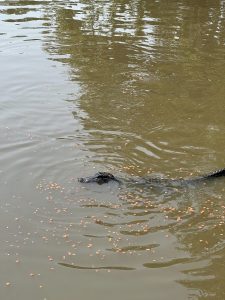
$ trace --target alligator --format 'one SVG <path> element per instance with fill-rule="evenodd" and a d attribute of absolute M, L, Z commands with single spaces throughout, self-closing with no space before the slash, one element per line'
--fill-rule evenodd
<path fill-rule="evenodd" d="M 147 183 L 154 184 L 154 183 L 175 184 L 184 184 L 184 183 L 188 184 L 200 182 L 204 182 L 210 180 L 220 177 L 225 176 L 225 168 L 208 174 L 196 177 L 187 178 L 169 179 L 165 178 L 149 177 L 142 177 L 133 179 L 132 182 L 144 184 Z M 119 184 L 123 183 L 124 180 L 121 178 L 119 178 L 110 173 L 106 172 L 98 172 L 92 176 L 86 177 L 78 178 L 78 181 L 82 183 L 96 183 L 100 185 L 113 181 L 119 183 Z"/>

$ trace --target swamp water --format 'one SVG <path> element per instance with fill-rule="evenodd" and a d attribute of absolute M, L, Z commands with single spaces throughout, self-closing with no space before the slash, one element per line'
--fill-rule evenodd
<path fill-rule="evenodd" d="M 183 187 L 127 185 L 120 187 L 115 183 L 99 186 L 94 184 L 86 185 L 77 182 L 78 177 L 91 175 L 98 171 L 109 171 L 122 177 L 154 175 L 169 178 L 194 176 L 225 167 L 224 150 L 225 116 L 225 1 L 153 1 L 136 0 L 88 1 L 8 1 L 0 1 L 0 104 L 0 260 L 1 264 L 0 281 L 0 297 L 5 300 L 21 299 L 25 300 L 120 299 L 139 300 L 192 299 L 225 299 L 224 277 L 225 241 L 225 178 L 204 184 Z"/>

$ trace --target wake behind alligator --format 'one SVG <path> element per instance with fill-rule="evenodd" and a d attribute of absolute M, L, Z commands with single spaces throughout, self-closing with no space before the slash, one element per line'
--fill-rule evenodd
<path fill-rule="evenodd" d="M 200 182 L 204 182 L 225 176 L 225 168 L 208 174 L 196 177 L 186 178 L 171 179 L 154 177 L 141 177 L 128 179 L 117 177 L 110 173 L 106 172 L 98 172 L 92 176 L 86 177 L 78 178 L 78 181 L 82 183 L 96 183 L 100 185 L 112 181 L 122 184 L 126 182 L 140 184 L 152 185 L 157 184 L 161 184 L 170 186 L 171 185 L 179 185 L 181 186 L 187 184 L 192 184 Z"/>

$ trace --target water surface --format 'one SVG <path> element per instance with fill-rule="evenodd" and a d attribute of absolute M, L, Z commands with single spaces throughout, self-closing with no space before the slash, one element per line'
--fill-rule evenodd
<path fill-rule="evenodd" d="M 210 299 L 221 300 L 225 298 L 224 279 L 225 244 L 224 240 L 225 218 L 224 180 L 189 186 L 177 187 L 162 185 L 145 186 L 136 184 L 119 186 L 115 183 L 99 186 L 94 184 L 84 185 L 77 182 L 77 177 L 90 175 L 99 170 L 108 171 L 125 178 L 133 176 L 162 176 L 168 178 L 195 176 L 224 167 L 225 129 L 224 112 L 225 78 L 225 1 L 147 1 L 141 0 L 75 1 L 0 1 L 0 8 L 0 141 L 0 173 L 1 199 L 0 260 L 1 264 L 0 281 L 2 299 L 45 299 L 49 300 L 74 299 L 156 299 Z"/>

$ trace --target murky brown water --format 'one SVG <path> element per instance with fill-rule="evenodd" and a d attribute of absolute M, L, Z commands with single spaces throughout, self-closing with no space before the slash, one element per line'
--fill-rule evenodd
<path fill-rule="evenodd" d="M 204 173 L 224 167 L 225 131 L 225 1 L 146 1 L 142 0 L 82 1 L 9 1 L 0 1 L 0 185 L 1 189 L 0 220 L 0 258 L 1 266 L 0 279 L 1 299 L 65 300 L 80 299 L 164 299 L 225 299 L 224 277 L 225 241 L 225 196 L 224 179 L 194 186 L 172 187 L 161 185 L 149 186 L 126 184 L 120 187 L 115 183 L 99 186 L 94 184 L 84 185 L 77 182 L 77 177 L 90 175 L 99 170 L 109 171 L 122 177 L 154 175 L 168 177 L 182 177 Z"/>

